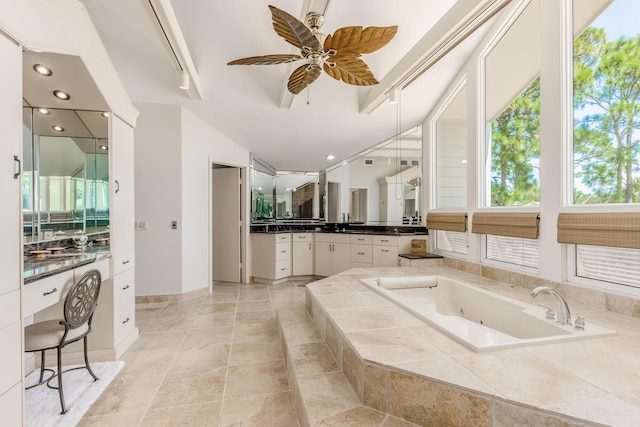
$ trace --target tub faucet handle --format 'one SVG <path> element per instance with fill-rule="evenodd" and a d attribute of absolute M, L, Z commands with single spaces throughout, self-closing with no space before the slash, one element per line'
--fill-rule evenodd
<path fill-rule="evenodd" d="M 546 319 L 555 321 L 555 313 L 553 309 L 547 305 L 538 303 L 538 305 L 547 309 L 546 314 Z"/>
<path fill-rule="evenodd" d="M 582 332 L 585 328 L 585 321 L 583 316 L 577 316 L 576 321 L 575 319 L 575 324 L 574 328 L 578 330 L 582 330 Z"/>

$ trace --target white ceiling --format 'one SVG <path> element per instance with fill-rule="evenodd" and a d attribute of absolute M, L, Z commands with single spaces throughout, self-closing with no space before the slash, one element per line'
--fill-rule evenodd
<path fill-rule="evenodd" d="M 291 53 L 291 46 L 274 32 L 268 5 L 273 5 L 299 18 L 305 14 L 301 0 L 238 0 L 223 2 L 208 0 L 172 0 L 171 3 L 198 73 L 203 100 L 190 99 L 186 92 L 178 88 L 179 76 L 143 3 L 148 0 L 82 0 L 90 14 L 126 90 L 134 102 L 180 104 L 237 143 L 260 157 L 279 170 L 318 171 L 392 137 L 400 128 L 404 130 L 421 123 L 468 57 L 481 35 L 468 38 L 401 93 L 400 109 L 385 102 L 369 114 L 361 114 L 360 110 L 371 88 L 347 85 L 324 74 L 306 90 L 295 97 L 290 108 L 280 108 L 283 84 L 288 78 L 289 65 L 243 66 L 226 66 L 227 62 L 243 57 L 279 53 Z M 362 57 L 380 81 L 447 11 L 455 0 L 384 0 L 331 0 L 321 32 L 328 34 L 343 26 L 399 26 L 398 33 L 390 43 L 378 51 Z M 336 155 L 335 161 L 324 160 L 328 152 Z"/>

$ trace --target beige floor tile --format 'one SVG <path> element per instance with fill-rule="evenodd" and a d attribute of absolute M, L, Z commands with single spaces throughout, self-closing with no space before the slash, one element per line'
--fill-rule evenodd
<path fill-rule="evenodd" d="M 142 409 L 146 409 L 154 398 L 165 375 L 160 374 L 151 376 L 129 375 L 118 375 L 111 383 L 96 402 L 93 404 L 86 414 L 88 416 L 115 414 L 140 411 Z"/>
<path fill-rule="evenodd" d="M 297 375 L 308 375 L 331 372 L 338 372 L 340 368 L 334 357 L 327 347 L 325 343 L 308 343 L 289 346 L 290 350 L 289 354 L 291 362 Z"/>
<path fill-rule="evenodd" d="M 228 365 L 229 360 L 229 356 L 231 344 L 223 344 L 209 345 L 203 344 L 199 346 L 181 349 L 178 351 L 169 368 L 169 372 L 180 371 L 185 371 L 209 369 Z"/>
<path fill-rule="evenodd" d="M 164 408 L 174 406 L 180 406 L 221 400 L 223 396 L 223 392 L 225 387 L 226 367 L 213 368 L 215 369 L 196 371 L 171 372 L 166 375 L 151 405 L 150 409 Z"/>
<path fill-rule="evenodd" d="M 142 421 L 141 426 L 146 427 L 200 426 L 218 426 L 220 422 L 221 401 L 210 402 L 181 406 L 156 409 L 149 410 Z"/>
<path fill-rule="evenodd" d="M 199 310 L 198 313 L 199 316 L 207 314 L 235 313 L 237 306 L 237 302 L 220 302 L 222 303 L 217 303 L 202 305 Z"/>
<path fill-rule="evenodd" d="M 284 427 L 294 427 L 298 425 L 292 398 L 289 392 L 271 394 L 262 396 L 231 399 L 225 400 L 223 405 L 221 426 L 236 426 L 275 427 L 279 426 Z"/>
<path fill-rule="evenodd" d="M 414 427 L 418 425 L 408 421 L 395 417 L 391 415 L 387 414 L 386 418 L 380 426 L 381 427 Z"/>
<path fill-rule="evenodd" d="M 271 321 L 275 319 L 275 312 L 270 308 L 267 310 L 261 311 L 257 311 L 238 313 L 236 316 L 236 325 L 240 324 L 247 325 L 258 323 L 262 323 Z"/>
<path fill-rule="evenodd" d="M 309 419 L 312 425 L 329 417 L 362 405 L 344 375 L 340 372 L 317 375 L 312 375 L 297 378 L 299 387 L 304 397 L 304 401 Z"/>
<path fill-rule="evenodd" d="M 369 307 L 365 308 L 354 308 L 346 310 L 332 310 L 331 317 L 340 330 L 344 332 L 372 329 L 376 329 L 400 327 L 404 326 L 380 307 Z"/>
<path fill-rule="evenodd" d="M 289 390 L 289 385 L 283 361 L 276 361 L 233 366 L 229 366 L 225 394 L 225 398 L 231 398 L 246 397 L 281 392 Z"/>
<path fill-rule="evenodd" d="M 168 331 L 162 332 L 146 330 L 135 342 L 129 349 L 128 352 L 152 351 L 159 350 L 175 350 L 181 346 L 185 336 L 185 331 Z"/>
<path fill-rule="evenodd" d="M 373 426 L 379 426 L 385 418 L 385 414 L 363 406 L 360 406 L 326 418 L 314 424 L 314 427 L 350 427 Z"/>
<path fill-rule="evenodd" d="M 233 340 L 235 342 L 241 342 L 261 340 L 272 340 L 277 339 L 277 328 L 275 318 L 266 322 L 243 324 L 245 323 L 236 323 Z"/>
<path fill-rule="evenodd" d="M 277 361 L 282 360 L 283 358 L 279 342 L 275 340 L 271 341 L 259 341 L 237 342 L 233 343 L 229 360 L 229 366 L 262 362 Z"/>
<path fill-rule="evenodd" d="M 194 329 L 198 329 L 216 327 L 232 327 L 235 322 L 235 313 L 220 313 L 218 314 L 199 314 L 193 319 L 192 328 Z"/>
<path fill-rule="evenodd" d="M 189 329 L 192 325 L 195 317 L 179 317 L 175 318 L 171 317 L 160 317 L 160 316 L 151 322 L 147 329 L 148 332 L 156 332 L 179 331 L 183 331 Z"/>
<path fill-rule="evenodd" d="M 107 415 L 93 416 L 84 416 L 77 425 L 77 427 L 121 427 L 138 426 L 142 420 L 145 414 L 145 410 L 139 410 L 135 412 L 120 413 Z"/>
<path fill-rule="evenodd" d="M 121 359 L 125 362 L 125 364 L 121 371 L 121 374 L 130 373 L 143 376 L 157 374 L 164 374 L 166 373 L 171 362 L 177 351 L 177 349 L 162 349 L 164 350 L 159 350 L 136 352 L 126 352 Z"/>
<path fill-rule="evenodd" d="M 252 312 L 267 311 L 272 311 L 272 305 L 270 301 L 239 301 L 237 307 L 237 312 L 240 313 Z"/>
<path fill-rule="evenodd" d="M 233 327 L 227 327 L 214 327 L 198 329 L 192 329 L 187 332 L 183 343 L 182 344 L 181 349 L 197 347 L 201 345 L 210 345 L 230 343 L 233 335 Z"/>

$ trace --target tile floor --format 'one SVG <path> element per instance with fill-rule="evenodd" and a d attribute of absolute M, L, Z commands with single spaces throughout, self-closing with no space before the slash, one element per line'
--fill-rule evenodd
<path fill-rule="evenodd" d="M 216 283 L 212 295 L 176 303 L 137 305 L 136 318 L 141 336 L 123 356 L 125 367 L 83 417 L 79 426 L 173 426 L 182 425 L 205 426 L 273 426 L 294 427 L 298 425 L 276 329 L 275 310 L 282 305 L 304 304 L 305 294 L 304 282 L 292 281 L 277 285 Z"/>

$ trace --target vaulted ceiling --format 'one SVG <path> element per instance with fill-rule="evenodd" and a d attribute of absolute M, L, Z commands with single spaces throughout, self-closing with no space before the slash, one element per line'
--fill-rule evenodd
<path fill-rule="evenodd" d="M 385 101 L 390 88 L 403 78 L 403 67 L 410 68 L 427 54 L 429 40 L 445 39 L 448 27 L 440 20 L 475 12 L 469 4 L 486 5 L 492 1 L 444 0 L 304 0 L 236 0 L 224 2 L 205 0 L 83 0 L 126 90 L 134 102 L 181 105 L 234 141 L 280 170 L 318 171 L 392 137 L 398 132 L 421 123 L 465 62 L 482 35 L 480 30 L 463 41 L 401 91 L 400 104 L 392 105 Z M 327 35 L 344 26 L 398 26 L 398 34 L 384 48 L 363 57 L 381 85 L 366 87 L 351 86 L 324 74 L 300 94 L 291 96 L 286 93 L 286 82 L 292 69 L 289 64 L 254 66 L 227 66 L 228 62 L 241 57 L 279 53 L 293 53 L 293 48 L 274 32 L 269 8 L 271 4 L 302 20 L 309 10 L 326 8 L 325 21 L 321 31 Z M 149 12 L 152 3 L 168 5 L 172 9 L 197 72 L 196 77 L 202 100 L 179 88 L 179 73 Z M 324 158 L 330 152 L 337 157 L 329 162 Z"/>

